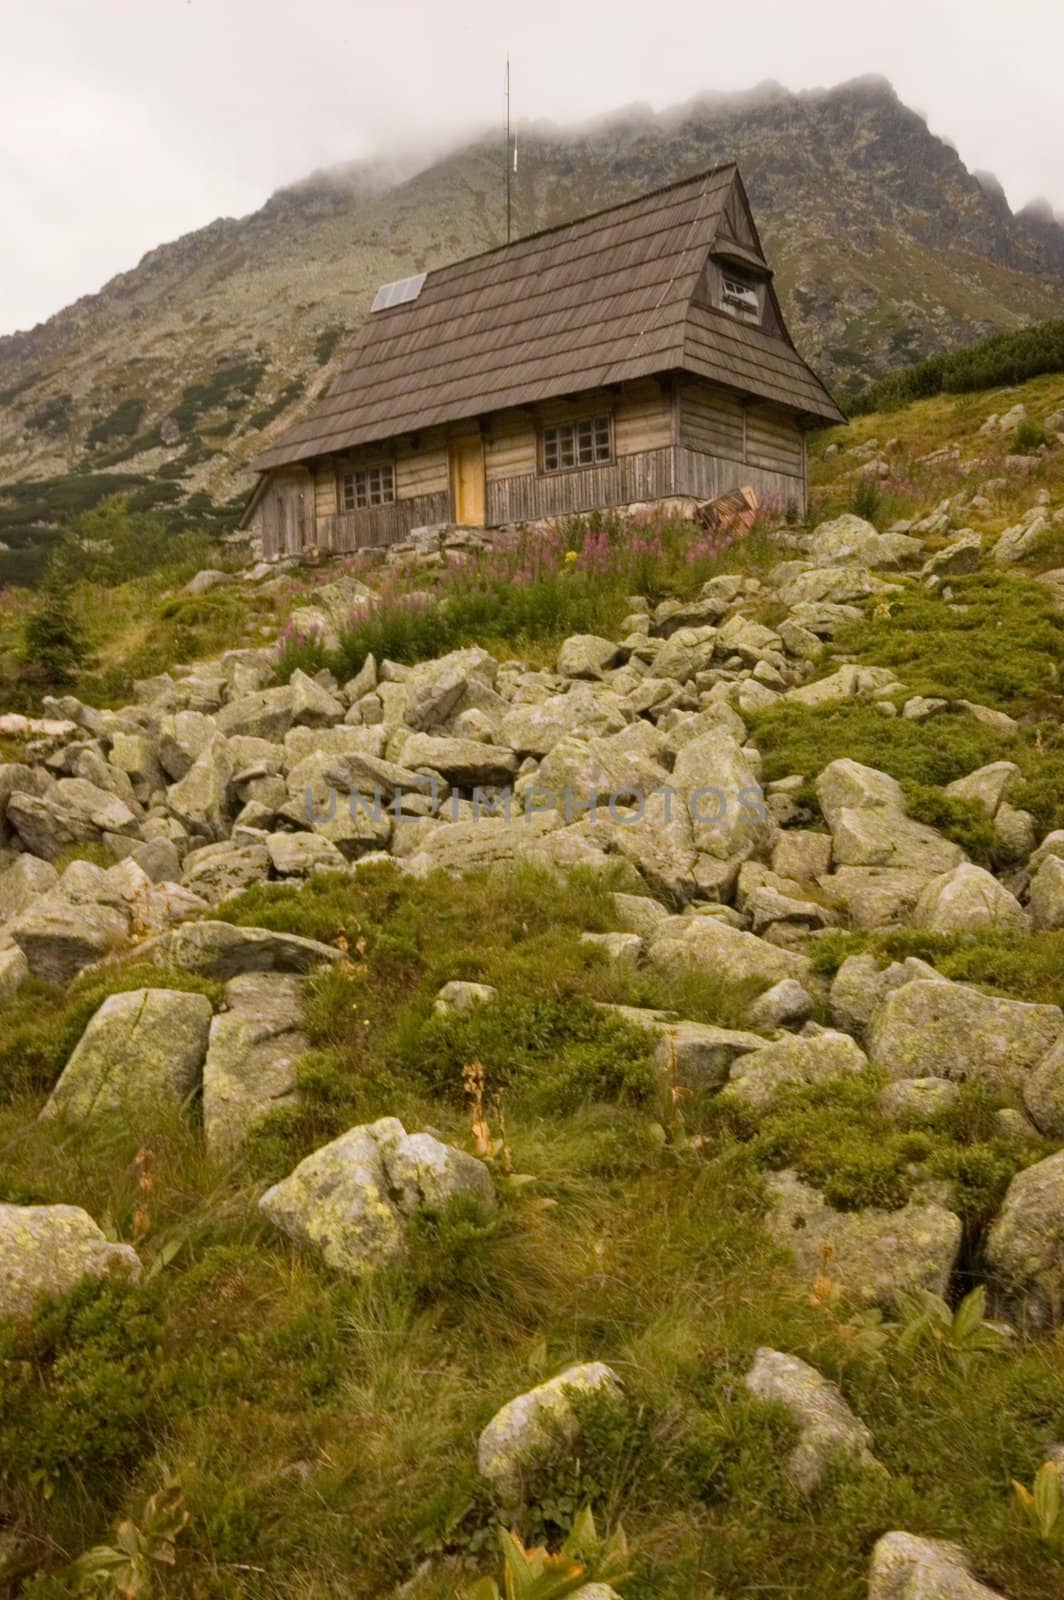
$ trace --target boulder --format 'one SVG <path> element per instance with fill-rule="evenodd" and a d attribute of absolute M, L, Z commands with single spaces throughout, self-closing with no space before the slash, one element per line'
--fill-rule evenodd
<path fill-rule="evenodd" d="M 336 697 L 300 669 L 295 669 L 287 686 L 291 692 L 292 725 L 322 728 L 344 720 L 345 707 Z"/>
<path fill-rule="evenodd" d="M 29 907 L 41 896 L 53 890 L 59 882 L 58 873 L 51 863 L 30 854 L 22 854 L 0 874 L 0 925 L 5 924 Z"/>
<path fill-rule="evenodd" d="M 110 761 L 113 766 L 126 774 L 139 801 L 147 804 L 154 793 L 165 788 L 167 781 L 159 761 L 156 740 L 146 733 L 120 730 L 111 735 Z"/>
<path fill-rule="evenodd" d="M 1029 513 L 1017 523 L 1005 529 L 994 544 L 990 552 L 991 560 L 1000 565 L 1009 565 L 1025 560 L 1036 552 L 1039 547 L 1051 537 L 1052 531 L 1048 518 L 1040 510 Z"/>
<path fill-rule="evenodd" d="M 139 1278 L 142 1263 L 129 1245 L 111 1243 L 84 1209 L 68 1205 L 23 1206 L 0 1203 L 0 1317 L 22 1319 L 30 1315 L 39 1296 L 67 1293 L 85 1278 Z"/>
<path fill-rule="evenodd" d="M 883 585 L 881 580 L 875 580 L 866 567 L 846 566 L 814 569 L 797 573 L 780 587 L 779 593 L 782 603 L 792 610 L 802 606 L 848 606 L 865 599 Z"/>
<path fill-rule="evenodd" d="M 83 1122 L 148 1114 L 160 1104 L 182 1105 L 199 1087 L 211 1018 L 211 1003 L 205 995 L 161 989 L 141 989 L 108 996 L 91 1019 L 41 1113 L 45 1117 L 62 1117 Z"/>
<path fill-rule="evenodd" d="M 646 940 L 657 925 L 668 917 L 669 913 L 659 901 L 647 895 L 630 894 L 618 892 L 612 896 L 618 919 L 625 930 L 637 933 Z"/>
<path fill-rule="evenodd" d="M 819 878 L 818 885 L 831 907 L 844 915 L 855 928 L 865 930 L 879 929 L 908 920 L 917 901 L 930 879 L 939 873 L 914 868 L 841 866 L 838 870 Z"/>
<path fill-rule="evenodd" d="M 1062 1033 L 1041 1061 L 1028 1072 L 1023 1081 L 1023 1099 L 1026 1110 L 1035 1126 L 1043 1135 L 1056 1139 L 1064 1139 L 1064 1033 Z"/>
<path fill-rule="evenodd" d="M 817 797 L 832 834 L 834 860 L 841 866 L 917 871 L 929 876 L 949 869 L 965 859 L 963 851 L 933 830 L 907 818 L 900 784 L 887 774 L 844 758 L 830 763 L 816 780 Z"/>
<path fill-rule="evenodd" d="M 583 932 L 578 940 L 583 947 L 600 952 L 608 961 L 635 968 L 638 965 L 644 948 L 643 938 L 633 933 L 619 932 L 596 933 L 592 932 Z"/>
<path fill-rule="evenodd" d="M 0 949 L 0 1005 L 12 999 L 29 976 L 29 966 L 25 956 L 18 945 Z"/>
<path fill-rule="evenodd" d="M 272 1110 L 293 1103 L 297 1097 L 296 1064 L 309 1047 L 301 1030 L 304 978 L 270 971 L 234 977 L 226 986 L 226 1009 L 212 1019 L 203 1070 L 203 1125 L 208 1152 L 214 1157 L 230 1157 L 239 1147 L 249 1130 Z"/>
<path fill-rule="evenodd" d="M 890 775 L 847 758 L 839 758 L 827 765 L 816 779 L 815 786 L 819 806 L 828 826 L 833 829 L 845 812 L 858 809 L 881 809 L 894 814 L 905 814 L 904 794 L 899 783 Z"/>
<path fill-rule="evenodd" d="M 1064 930 L 1064 858 L 1051 854 L 1045 854 L 1031 881 L 1028 893 L 1028 907 L 1034 927 L 1043 930 Z"/>
<path fill-rule="evenodd" d="M 202 921 L 187 924 L 146 943 L 140 949 L 141 958 L 163 966 L 172 965 L 223 981 L 248 973 L 267 972 L 306 974 L 323 965 L 338 963 L 343 957 L 338 949 L 311 939 L 257 927 L 244 927 L 222 922 Z"/>
<path fill-rule="evenodd" d="M 672 780 L 673 788 L 680 790 L 692 822 L 693 843 L 697 851 L 720 860 L 745 856 L 759 849 L 768 849 L 775 829 L 766 807 L 757 772 L 734 736 L 724 731 L 706 734 L 684 745 L 677 754 Z"/>
<path fill-rule="evenodd" d="M 912 920 L 916 925 L 941 934 L 976 932 L 984 930 L 1000 932 L 1028 932 L 1031 920 L 1016 898 L 988 871 L 971 863 L 965 862 L 932 879 L 922 892 L 913 909 Z"/>
<path fill-rule="evenodd" d="M 986 1256 L 992 1300 L 996 1310 L 1032 1334 L 1046 1333 L 1064 1323 L 1064 1149 L 1019 1172 L 1010 1183 L 1003 1205 L 988 1234 Z"/>
<path fill-rule="evenodd" d="M 498 992 L 496 988 L 490 985 L 470 981 L 452 980 L 443 985 L 434 1000 L 433 1009 L 439 1014 L 448 1014 L 467 1011 L 479 1005 L 487 1003 L 495 999 Z"/>
<path fill-rule="evenodd" d="M 495 1204 L 492 1181 L 484 1163 L 424 1133 L 410 1136 L 396 1118 L 384 1118 L 373 1124 L 356 1127 L 307 1157 L 288 1177 L 266 1191 L 259 1203 L 266 1217 L 298 1243 L 316 1250 L 333 1270 L 359 1276 L 405 1253 L 407 1221 L 420 1209 L 439 1210 L 457 1196 L 471 1195 L 489 1210 Z"/>
<path fill-rule="evenodd" d="M 841 1458 L 864 1468 L 882 1470 L 871 1452 L 872 1438 L 870 1431 L 853 1413 L 835 1384 L 798 1357 L 768 1348 L 759 1348 L 750 1371 L 744 1377 L 744 1386 L 758 1400 L 783 1407 L 798 1426 L 801 1437 L 785 1463 L 789 1478 L 802 1493 L 811 1493 L 817 1486 L 827 1466 Z"/>
<path fill-rule="evenodd" d="M 130 932 L 130 917 L 127 910 L 100 904 L 74 904 L 57 890 L 37 899 L 8 925 L 7 932 L 22 951 L 33 975 L 55 985 L 65 986 L 84 968 L 110 954 L 126 941 Z"/>
<path fill-rule="evenodd" d="M 730 927 L 716 917 L 670 917 L 653 930 L 648 948 L 648 958 L 651 965 L 666 971 L 687 967 L 713 975 L 728 986 L 749 981 L 769 986 L 787 978 L 807 981 L 810 970 L 808 958 L 778 947 L 749 933 Z"/>
<path fill-rule="evenodd" d="M 914 1127 L 930 1122 L 958 1103 L 961 1091 L 955 1083 L 939 1078 L 896 1079 L 883 1087 L 878 1099 L 879 1110 L 886 1120 L 895 1126 Z"/>
<path fill-rule="evenodd" d="M 105 833 L 128 834 L 136 831 L 136 819 L 130 808 L 115 795 L 82 778 L 61 778 L 41 797 L 25 791 L 14 792 L 7 803 L 7 820 L 28 852 L 50 861 L 82 843 L 100 841 Z"/>
<path fill-rule="evenodd" d="M 811 1283 L 825 1274 L 856 1300 L 890 1309 L 903 1298 L 923 1288 L 944 1297 L 962 1240 L 962 1223 L 957 1216 L 937 1203 L 912 1200 L 904 1207 L 894 1211 L 872 1208 L 857 1212 L 836 1212 L 816 1189 L 803 1182 L 794 1171 L 769 1174 L 765 1181 L 772 1207 L 765 1223 L 775 1241 L 793 1253 L 800 1275 Z"/>
<path fill-rule="evenodd" d="M 345 872 L 348 868 L 348 862 L 339 849 L 328 839 L 305 832 L 273 832 L 266 838 L 265 845 L 270 864 L 278 878 L 308 878 L 320 872 Z"/>
<path fill-rule="evenodd" d="M 1021 1094 L 1026 1080 L 1064 1030 L 1064 1015 L 1058 1007 L 990 996 L 963 984 L 938 979 L 905 983 L 888 994 L 872 1021 L 869 1036 L 869 1055 L 893 1078 L 939 1077 L 954 1081 L 981 1080 L 1006 1093 Z"/>
<path fill-rule="evenodd" d="M 851 513 L 845 513 L 836 518 L 819 524 L 805 546 L 810 559 L 819 567 L 847 565 L 862 565 L 871 567 L 894 566 L 918 560 L 922 552 L 921 541 L 900 533 L 879 533 L 870 522 Z"/>
<path fill-rule="evenodd" d="M 868 1600 L 1005 1600 L 1002 1595 L 977 1581 L 971 1572 L 967 1557 L 961 1548 L 953 1544 L 895 1531 L 880 1537 L 873 1550 L 869 1582 Z"/>
<path fill-rule="evenodd" d="M 576 683 L 568 693 L 549 696 L 537 702 L 514 705 L 501 720 L 499 743 L 521 755 L 546 756 L 560 739 L 568 735 L 583 738 L 608 735 L 620 731 L 632 718 L 621 697 L 607 690 Z"/>
<path fill-rule="evenodd" d="M 904 984 L 922 978 L 941 980 L 937 970 L 915 958 L 909 958 L 903 962 L 892 962 L 881 968 L 875 955 L 869 952 L 847 957 L 839 968 L 831 984 L 829 1001 L 832 1019 L 840 1028 L 860 1039 L 864 1038 L 871 1020 L 883 1003 L 888 993 Z"/>
<path fill-rule="evenodd" d="M 228 741 L 217 736 L 208 742 L 184 775 L 167 790 L 166 801 L 168 808 L 192 836 L 212 841 L 221 841 L 227 838 L 230 830 L 231 792 L 234 774 L 233 756 Z"/>
<path fill-rule="evenodd" d="M 907 869 L 930 875 L 945 872 L 965 860 L 963 850 L 928 826 L 914 821 L 901 812 L 879 807 L 842 809 L 832 826 L 833 856 L 839 866 L 850 866 Z"/>
<path fill-rule="evenodd" d="M 868 1068 L 867 1057 L 849 1035 L 830 1029 L 816 1034 L 793 1036 L 766 1044 L 754 1051 L 744 1054 L 733 1063 L 728 1083 L 722 1091 L 721 1099 L 759 1113 L 765 1111 L 788 1090 L 807 1085 L 822 1084 L 837 1078 L 863 1072 Z"/>
<path fill-rule="evenodd" d="M 971 574 L 978 570 L 981 559 L 982 540 L 976 532 L 968 531 L 960 534 L 926 560 L 921 570 L 921 577 L 938 579 Z"/>
<path fill-rule="evenodd" d="M 1001 805 L 1023 782 L 1023 775 L 1015 762 L 999 761 L 984 766 L 946 785 L 944 791 L 948 797 L 978 802 L 989 818 L 993 818 Z"/>
<path fill-rule="evenodd" d="M 478 708 L 502 713 L 508 708 L 494 689 L 498 674 L 498 662 L 484 650 L 474 647 L 456 651 L 434 661 L 419 664 L 412 671 L 408 681 L 407 725 L 415 731 L 427 732 L 444 726 L 465 711 Z M 373 685 L 368 684 L 354 692 L 347 686 L 350 698 L 355 701 Z"/>
<path fill-rule="evenodd" d="M 199 711 L 183 710 L 163 718 L 159 726 L 158 755 L 162 770 L 174 781 L 183 778 L 204 750 L 218 735 L 213 718 Z"/>
<path fill-rule="evenodd" d="M 784 979 L 766 990 L 747 1010 L 746 1020 L 750 1027 L 768 1032 L 785 1027 L 800 1025 L 810 1017 L 814 1009 L 815 1002 L 804 986 L 793 979 Z"/>
<path fill-rule="evenodd" d="M 508 1402 L 494 1416 L 479 1436 L 477 1458 L 480 1473 L 488 1480 L 497 1500 L 505 1507 L 516 1507 L 523 1499 L 526 1473 L 551 1463 L 561 1451 L 577 1447 L 581 1427 L 571 1397 L 574 1393 L 621 1401 L 622 1387 L 616 1373 L 604 1363 L 595 1362 L 571 1366 L 555 1377 Z"/>
<path fill-rule="evenodd" d="M 904 686 L 900 683 L 891 669 L 872 666 L 866 667 L 844 664 L 836 672 L 801 687 L 789 690 L 783 697 L 787 702 L 811 708 L 853 699 L 871 700 L 890 699 L 904 691 Z"/>
<path fill-rule="evenodd" d="M 563 676 L 574 679 L 601 679 L 605 672 L 618 660 L 618 650 L 616 645 L 607 639 L 588 634 L 571 636 L 562 643 L 557 657 L 557 672 Z"/>
<path fill-rule="evenodd" d="M 449 782 L 460 788 L 468 788 L 478 785 L 506 784 L 512 780 L 517 770 L 517 758 L 512 750 L 475 740 L 444 737 L 415 733 L 403 745 L 403 762 L 406 767 L 436 771 Z"/>
<path fill-rule="evenodd" d="M 245 735 L 277 742 L 283 740 L 295 719 L 296 694 L 290 684 L 241 696 L 221 708 L 215 720 L 217 731 L 224 736 Z"/>
<path fill-rule="evenodd" d="M 829 834 L 801 829 L 783 829 L 776 837 L 772 853 L 772 868 L 779 876 L 803 883 L 814 883 L 819 876 L 828 872 L 831 860 L 831 839 Z"/>
<path fill-rule="evenodd" d="M 270 859 L 265 845 L 259 842 L 236 845 L 227 841 L 206 845 L 191 851 L 185 858 L 182 880 L 184 886 L 203 898 L 210 905 L 215 905 L 252 886 L 265 881 L 269 876 Z"/>

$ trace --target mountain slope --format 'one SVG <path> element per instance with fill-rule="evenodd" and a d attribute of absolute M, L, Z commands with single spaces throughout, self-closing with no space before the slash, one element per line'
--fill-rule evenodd
<path fill-rule="evenodd" d="M 33 330 L 0 339 L 0 482 L 37 481 L 0 502 L 0 537 L 15 548 L 0 560 L 0 577 L 18 575 L 19 549 L 60 514 L 96 498 L 102 487 L 128 489 L 145 504 L 168 505 L 200 515 L 246 491 L 243 466 L 264 430 L 277 429 L 324 383 L 378 283 L 494 245 L 503 234 L 504 202 L 497 141 L 485 139 L 453 151 L 416 173 L 393 162 L 357 164 L 317 174 L 277 194 L 249 218 L 221 220 L 151 252 L 139 265 Z M 967 171 L 957 154 L 880 80 L 871 79 L 797 96 L 771 84 L 741 96 L 708 95 L 668 113 L 629 107 L 604 121 L 565 131 L 541 125 L 523 131 L 515 197 L 515 231 L 527 233 L 725 159 L 739 160 L 799 348 L 841 390 L 903 361 L 1059 311 L 1064 288 L 1064 228 L 1039 214 L 1012 215 L 999 186 Z"/>

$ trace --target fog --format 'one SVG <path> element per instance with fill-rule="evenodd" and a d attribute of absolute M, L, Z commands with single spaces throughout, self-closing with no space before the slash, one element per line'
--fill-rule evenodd
<path fill-rule="evenodd" d="M 504 58 L 512 55 L 514 118 L 572 123 L 636 101 L 661 109 L 707 90 L 742 90 L 770 77 L 793 89 L 826 86 L 861 74 L 880 73 L 954 145 L 969 168 L 995 172 L 1015 208 L 1040 195 L 1064 211 L 1064 141 L 1061 136 L 1059 66 L 1064 50 L 1064 9 L 1059 0 L 1031 0 L 1021 9 L 998 0 L 756 0 L 726 5 L 699 0 L 542 0 L 523 6 L 498 0 L 201 0 L 0 0 L 0 29 L 5 66 L 0 146 L 0 333 L 28 327 L 135 263 L 148 249 L 219 217 L 257 209 L 274 189 L 320 167 L 373 155 L 446 148 L 469 129 L 501 122 Z"/>

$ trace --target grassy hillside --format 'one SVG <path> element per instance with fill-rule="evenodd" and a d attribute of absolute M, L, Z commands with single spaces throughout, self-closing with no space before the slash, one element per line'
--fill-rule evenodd
<path fill-rule="evenodd" d="M 344 959 L 309 983 L 297 1101 L 270 1114 L 236 1159 L 208 1159 L 195 1111 L 83 1127 L 37 1115 L 87 1023 L 107 994 L 160 984 L 223 999 L 219 983 L 127 956 L 58 990 L 33 977 L 0 1011 L 0 1203 L 80 1205 L 144 1259 L 143 1281 L 89 1284 L 0 1333 L 0 1588 L 21 1600 L 66 1600 L 86 1592 L 180 1600 L 461 1600 L 498 1565 L 498 1508 L 476 1466 L 476 1438 L 500 1405 L 573 1363 L 607 1361 L 624 1383 L 620 1406 L 580 1402 L 581 1445 L 533 1480 L 514 1523 L 524 1541 L 556 1547 L 587 1505 L 603 1533 L 623 1526 L 630 1546 L 623 1600 L 866 1600 L 871 1548 L 889 1528 L 961 1542 L 982 1578 L 1010 1600 L 1059 1600 L 1064 1580 L 1062 1530 L 1031 1525 L 1009 1484 L 1030 1484 L 1064 1428 L 1064 1332 L 1009 1337 L 952 1314 L 985 1275 L 985 1234 L 1013 1178 L 1061 1142 L 1009 1124 L 993 1089 L 974 1081 L 920 1127 L 901 1128 L 883 1113 L 883 1071 L 788 1089 L 763 1116 L 677 1081 L 646 1033 L 603 1005 L 653 1006 L 692 1021 L 742 1029 L 763 982 L 614 961 L 581 937 L 622 927 L 614 890 L 632 887 L 621 859 L 606 876 L 534 867 L 411 880 L 393 862 L 243 891 L 211 914 L 232 923 L 298 933 L 340 948 Z M 1017 465 L 1015 436 L 979 430 L 1020 403 L 1034 424 L 1064 405 L 1060 373 L 1003 391 L 940 395 L 833 430 L 813 442 L 810 525 L 855 506 L 880 528 L 939 517 L 916 534 L 931 557 L 969 526 L 983 539 L 982 567 L 930 591 L 915 573 L 890 575 L 895 592 L 867 597 L 814 665 L 813 682 L 848 664 L 889 667 L 911 696 L 943 696 L 949 713 L 917 721 L 856 698 L 818 709 L 783 699 L 747 715 L 766 783 L 797 776 L 795 822 L 825 831 L 811 779 L 839 755 L 882 769 L 903 783 L 911 814 L 990 862 L 996 835 L 980 805 L 944 794 L 945 784 L 993 761 L 1013 761 L 1038 838 L 1064 826 L 1064 610 L 1046 573 L 1064 567 L 1064 447 L 1053 444 Z M 716 574 L 756 577 L 743 615 L 774 629 L 784 621 L 778 564 L 793 553 L 763 530 L 739 546 L 668 525 L 621 536 L 608 520 L 538 548 L 503 551 L 477 571 L 346 572 L 381 589 L 377 615 L 326 643 L 297 624 L 278 653 L 278 669 L 355 671 L 369 651 L 412 662 L 476 638 L 503 656 L 546 667 L 571 632 L 617 634 L 633 594 L 692 597 Z M 256 1207 L 263 1188 L 345 1129 L 386 1115 L 486 1157 L 500 1200 L 495 1214 L 461 1200 L 416 1222 L 406 1258 L 358 1282 L 283 1239 Z M 125 704 L 132 678 L 274 634 L 344 569 L 304 570 L 262 590 L 240 583 L 191 597 L 180 588 L 210 547 L 190 545 L 179 566 L 80 577 L 68 599 L 96 657 L 75 669 L 70 688 L 97 703 Z M 830 1253 L 804 1278 L 765 1226 L 768 1176 L 785 1168 L 818 1185 L 845 1214 L 934 1194 L 963 1221 L 963 1245 L 943 1320 L 923 1303 L 880 1313 L 841 1288 Z M 887 929 L 830 928 L 808 946 L 822 980 L 854 952 L 919 959 L 990 994 L 1064 1006 L 1064 931 L 941 933 L 909 923 Z M 837 1461 L 812 1493 L 797 1489 L 785 1466 L 798 1434 L 785 1409 L 753 1399 L 742 1380 L 760 1346 L 795 1353 L 832 1380 L 870 1431 L 881 1472 Z M 998 535 L 1044 503 L 1044 539 L 1017 565 L 988 559 Z M 494 985 L 491 1005 L 442 1016 L 433 1001 L 451 979 Z M 1 658 L 13 673 L 26 598 L 4 612 Z M 119 1547 L 137 1552 L 144 1573 L 133 1587 Z M 137 541 L 119 507 L 111 531 Z M 832 1020 L 824 988 L 813 1017 Z"/>

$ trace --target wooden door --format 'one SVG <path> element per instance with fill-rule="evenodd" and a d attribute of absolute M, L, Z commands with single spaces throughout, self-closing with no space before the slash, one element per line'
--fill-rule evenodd
<path fill-rule="evenodd" d="M 451 473 L 455 522 L 462 525 L 481 527 L 485 524 L 485 472 L 483 443 L 478 435 L 452 441 L 450 449 Z"/>

